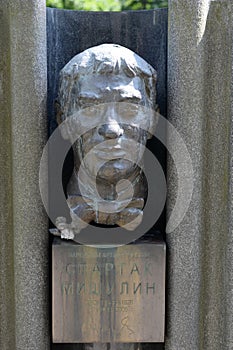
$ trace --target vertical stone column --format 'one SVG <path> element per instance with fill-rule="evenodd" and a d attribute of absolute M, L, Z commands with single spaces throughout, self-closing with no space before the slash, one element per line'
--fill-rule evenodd
<path fill-rule="evenodd" d="M 48 305 L 49 298 L 48 291 L 48 240 L 47 219 L 44 211 L 39 192 L 39 165 L 43 147 L 47 137 L 46 102 L 47 77 L 45 4 L 44 0 L 31 1 L 15 0 L 6 1 L 0 0 L 0 42 L 1 56 L 0 63 L 1 83 L 0 134 L 1 164 L 0 169 L 1 237 L 0 252 L 1 262 L 0 279 L 1 283 L 0 302 L 0 346 L 2 350 L 17 349 L 32 350 L 30 349 L 43 350 L 49 349 L 49 317 L 50 313 Z"/>
<path fill-rule="evenodd" d="M 168 276 L 168 302 L 167 311 L 168 317 L 166 349 L 171 350 L 207 350 L 230 349 L 233 342 L 232 319 L 233 303 L 232 204 L 232 56 L 232 5 L 230 0 L 221 1 L 199 0 L 194 1 L 170 0 L 169 13 L 168 58 L 168 117 L 183 138 L 191 156 L 194 170 L 194 189 L 191 204 L 185 218 L 178 228 L 167 236 L 169 257 Z M 170 214 L 176 198 L 177 188 L 175 177 L 175 167 L 169 157 L 168 164 L 168 216 Z M 168 134 L 169 143 L 175 151 L 176 146 Z"/>

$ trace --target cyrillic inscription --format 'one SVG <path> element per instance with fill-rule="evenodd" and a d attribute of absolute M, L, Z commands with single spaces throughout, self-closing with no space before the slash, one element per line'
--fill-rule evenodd
<path fill-rule="evenodd" d="M 158 342 L 163 341 L 164 332 L 165 278 L 165 251 L 164 244 L 148 244 L 132 245 L 109 249 L 99 249 L 71 244 L 53 245 L 53 336 L 54 342 L 75 343 L 81 342 L 85 343 L 92 342 Z"/>

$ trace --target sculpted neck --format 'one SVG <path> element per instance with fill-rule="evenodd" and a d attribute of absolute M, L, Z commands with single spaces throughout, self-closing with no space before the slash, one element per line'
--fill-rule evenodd
<path fill-rule="evenodd" d="M 130 198 L 141 198 L 145 199 L 147 196 L 147 188 L 145 179 L 143 174 L 140 168 L 136 167 L 132 173 L 127 177 L 126 181 L 119 179 L 110 182 L 105 179 L 99 177 L 98 176 L 96 180 L 92 177 L 86 172 L 79 172 L 79 181 L 78 178 L 77 172 L 78 171 L 74 170 L 67 188 L 67 192 L 68 196 L 80 195 L 95 200 L 99 197 L 105 200 L 113 200 L 120 199 L 124 200 Z M 79 187 L 79 182 L 80 180 L 81 190 Z"/>

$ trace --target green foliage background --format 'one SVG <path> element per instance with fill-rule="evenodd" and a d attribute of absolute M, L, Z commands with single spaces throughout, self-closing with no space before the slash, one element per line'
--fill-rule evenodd
<path fill-rule="evenodd" d="M 168 0 L 47 0 L 46 3 L 48 7 L 53 7 L 67 9 L 77 10 L 96 11 L 114 11 L 133 10 L 152 9 L 166 7 L 168 6 Z"/>

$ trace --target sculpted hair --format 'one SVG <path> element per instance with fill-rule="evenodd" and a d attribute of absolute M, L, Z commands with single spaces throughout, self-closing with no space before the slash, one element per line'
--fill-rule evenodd
<path fill-rule="evenodd" d="M 108 75 L 119 75 L 123 74 L 129 78 L 140 77 L 144 82 L 145 86 L 145 90 L 149 99 L 151 108 L 156 109 L 156 88 L 157 74 L 154 68 L 132 51 L 119 45 L 113 44 L 102 44 L 88 49 L 73 57 L 60 72 L 59 89 L 57 107 L 58 107 L 57 118 L 59 123 L 66 119 L 66 117 L 73 113 L 74 110 L 79 108 L 77 102 L 77 94 L 79 90 L 79 78 L 83 76 L 99 74 Z"/>

